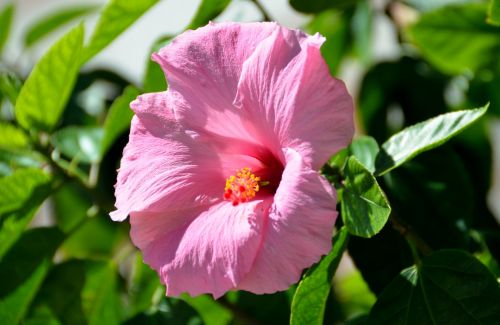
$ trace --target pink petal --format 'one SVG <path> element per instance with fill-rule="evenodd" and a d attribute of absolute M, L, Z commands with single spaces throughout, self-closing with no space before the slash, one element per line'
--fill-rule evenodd
<path fill-rule="evenodd" d="M 201 212 L 195 209 L 190 211 L 182 210 L 164 214 L 143 214 L 131 216 L 131 235 L 133 242 L 144 252 L 144 260 L 159 272 L 162 280 L 167 285 L 167 295 L 172 296 L 179 296 L 183 291 L 193 296 L 205 293 L 213 294 L 215 298 L 222 296 L 225 292 L 235 287 L 237 284 L 250 269 L 257 253 L 261 240 L 264 206 L 263 201 L 254 201 L 234 207 L 228 202 L 223 202 L 210 207 L 207 211 Z"/>
<path fill-rule="evenodd" d="M 264 130 L 260 132 L 270 146 L 277 148 L 289 147 L 297 150 L 314 169 L 319 169 L 331 155 L 349 144 L 354 132 L 353 117 L 353 103 L 342 81 L 332 78 L 319 50 L 324 38 L 318 35 L 309 36 L 299 31 L 293 31 L 283 28 L 276 28 L 272 35 L 261 42 L 252 55 L 244 63 L 236 102 L 241 105 L 255 125 Z"/>
<path fill-rule="evenodd" d="M 189 129 L 198 130 L 203 129 L 215 134 L 233 138 L 248 139 L 252 142 L 254 126 L 245 121 L 233 104 L 243 63 L 251 54 L 259 43 L 269 35 L 278 27 L 275 23 L 251 23 L 245 24 L 227 23 L 211 24 L 193 31 L 188 31 L 178 36 L 168 45 L 153 55 L 153 59 L 161 65 L 165 72 L 169 86 L 169 91 L 184 99 L 185 103 L 175 108 L 175 115 L 182 125 Z"/>
<path fill-rule="evenodd" d="M 163 93 L 142 95 L 131 105 L 137 115 L 133 118 L 129 142 L 124 150 L 115 191 L 117 210 L 111 213 L 112 220 L 122 221 L 131 213 L 135 211 L 167 211 L 177 207 L 206 205 L 221 197 L 225 182 L 225 177 L 222 172 L 218 158 L 210 146 L 198 143 L 182 130 L 171 114 L 169 108 L 170 103 L 168 97 Z"/>
<path fill-rule="evenodd" d="M 299 281 L 302 271 L 313 264 L 330 251 L 333 228 L 337 216 L 336 207 L 336 195 L 326 180 L 315 171 L 311 170 L 294 149 L 287 149 L 285 153 L 287 162 L 280 185 L 275 195 L 265 226 L 263 243 L 252 268 L 244 279 L 238 284 L 237 288 L 259 294 L 286 290 L 290 285 Z"/>

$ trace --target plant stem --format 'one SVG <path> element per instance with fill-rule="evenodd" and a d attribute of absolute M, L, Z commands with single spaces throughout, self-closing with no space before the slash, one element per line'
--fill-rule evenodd
<path fill-rule="evenodd" d="M 431 254 L 433 251 L 431 247 L 419 236 L 416 234 L 410 226 L 406 224 L 393 213 L 392 212 L 389 218 L 392 224 L 394 229 L 397 231 L 410 242 L 425 256 Z"/>
<path fill-rule="evenodd" d="M 273 20 L 269 14 L 267 13 L 266 9 L 262 6 L 258 0 L 251 0 L 257 7 L 261 13 L 264 21 L 273 21 Z"/>

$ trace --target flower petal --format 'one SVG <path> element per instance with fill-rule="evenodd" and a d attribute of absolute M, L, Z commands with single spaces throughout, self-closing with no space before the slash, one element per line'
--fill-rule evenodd
<path fill-rule="evenodd" d="M 349 144 L 354 132 L 353 115 L 353 103 L 342 81 L 332 78 L 328 68 L 320 52 L 320 47 L 325 39 L 318 34 L 310 36 L 299 31 L 294 31 L 283 28 L 276 28 L 272 35 L 264 40 L 244 63 L 236 101 L 250 117 L 254 124 L 260 126 L 264 131 L 260 133 L 267 139 L 274 139 L 274 143 L 268 141 L 269 145 L 278 148 L 290 147 L 298 151 L 314 169 L 319 169 L 331 155 Z"/>
<path fill-rule="evenodd" d="M 137 114 L 133 119 L 128 143 L 124 150 L 115 190 L 117 210 L 111 213 L 112 219 L 118 221 L 124 220 L 128 214 L 134 211 L 167 211 L 175 207 L 187 205 L 194 206 L 205 205 L 221 197 L 226 179 L 222 174 L 218 157 L 209 146 L 198 143 L 188 134 L 181 129 L 169 110 L 169 101 L 167 95 L 159 93 L 141 96 L 131 105 Z"/>
<path fill-rule="evenodd" d="M 167 295 L 172 296 L 178 296 L 184 291 L 193 296 L 205 293 L 211 293 L 216 298 L 220 297 L 227 291 L 234 288 L 237 284 L 250 269 L 257 253 L 261 239 L 263 217 L 264 211 L 263 202 L 258 200 L 235 206 L 228 202 L 222 202 L 202 212 L 196 209 L 189 211 L 181 210 L 168 214 L 131 214 L 131 235 L 133 242 L 144 252 L 144 260 L 159 272 L 162 280 L 167 285 Z"/>
<path fill-rule="evenodd" d="M 198 130 L 202 128 L 211 132 L 225 136 L 246 139 L 252 139 L 252 130 L 248 131 L 245 126 L 252 127 L 246 121 L 242 120 L 240 114 L 233 104 L 243 63 L 261 41 L 271 34 L 278 26 L 274 23 L 251 23 L 247 24 L 227 23 L 211 24 L 193 31 L 188 31 L 178 36 L 168 45 L 153 55 L 153 59 L 159 63 L 165 72 L 169 86 L 169 92 L 176 93 L 185 100 L 185 105 L 180 105 L 174 109 L 176 117 L 186 128 Z"/>
<path fill-rule="evenodd" d="M 270 293 L 281 290 L 286 290 L 290 285 L 299 281 L 302 271 L 316 262 L 331 250 L 331 239 L 337 214 L 335 193 L 326 180 L 315 171 L 311 170 L 294 149 L 286 149 L 285 154 L 287 162 L 280 185 L 276 193 L 265 225 L 263 242 L 253 266 L 244 279 L 238 284 L 237 289 L 247 290 L 257 294 Z"/>

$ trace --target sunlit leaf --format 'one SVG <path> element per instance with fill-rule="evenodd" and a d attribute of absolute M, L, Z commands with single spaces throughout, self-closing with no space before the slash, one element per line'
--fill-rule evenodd
<path fill-rule="evenodd" d="M 488 105 L 481 108 L 470 110 L 457 111 L 440 115 L 436 117 L 409 127 L 396 134 L 390 138 L 383 144 L 375 162 L 376 172 L 377 175 L 382 175 L 395 168 L 414 157 L 418 154 L 436 147 L 444 143 L 467 127 L 473 123 L 486 113 Z"/>
<path fill-rule="evenodd" d="M 62 233 L 54 228 L 37 228 L 26 231 L 0 262 L 0 276 L 3 280 L 0 283 L 0 318 L 4 324 L 16 324 L 20 322 L 28 307 L 34 297 L 47 273 L 51 264 L 52 257 L 56 249 L 63 239 Z"/>
<path fill-rule="evenodd" d="M 54 44 L 35 66 L 22 88 L 16 103 L 15 110 L 16 117 L 20 125 L 27 130 L 35 129 L 49 131 L 55 127 L 61 116 L 76 79 L 80 66 L 80 58 L 84 33 L 83 25 L 79 25 L 64 36 L 56 43 Z"/>
<path fill-rule="evenodd" d="M 363 164 L 366 168 L 368 170 L 372 173 L 375 171 L 375 159 L 379 151 L 378 145 L 375 139 L 369 136 L 360 136 L 351 143 L 349 147 L 349 151 L 352 155 L 356 157 L 359 162 Z"/>
<path fill-rule="evenodd" d="M 500 287 L 496 280 L 486 267 L 473 257 L 465 252 L 456 250 L 442 250 L 424 258 L 421 264 L 404 270 L 383 292 L 370 313 L 369 324 L 414 324 L 418 320 L 418 324 L 496 324 L 500 318 L 500 304 L 496 303 L 500 300 Z"/>
<path fill-rule="evenodd" d="M 10 3 L 0 9 L 0 54 L 1 54 L 4 47 L 9 36 L 12 22 L 12 20 L 14 13 L 14 7 L 13 3 Z"/>
<path fill-rule="evenodd" d="M 496 26 L 500 26 L 500 0 L 490 0 L 489 6 L 488 9 L 488 17 L 487 22 L 491 24 Z"/>
<path fill-rule="evenodd" d="M 100 145 L 100 156 L 102 157 L 108 151 L 115 141 L 123 132 L 129 128 L 133 114 L 132 110 L 130 108 L 130 103 L 139 95 L 139 91 L 131 85 L 124 90 L 122 95 L 115 100 L 109 110 L 104 124 L 102 141 Z"/>
<path fill-rule="evenodd" d="M 391 210 L 391 208 L 386 198 L 384 193 L 378 184 L 374 176 L 353 156 L 351 155 L 344 170 L 345 176 L 345 187 L 343 193 L 341 208 L 343 221 L 350 233 L 359 236 L 368 238 L 378 233 L 383 227 L 387 221 Z"/>
<path fill-rule="evenodd" d="M 42 171 L 37 169 L 20 169 L 13 173 L 12 175 L 0 178 L 0 217 L 6 213 L 22 208 L 26 203 L 36 192 L 37 188 L 44 187 L 50 183 L 50 177 Z"/>
<path fill-rule="evenodd" d="M 0 122 L 0 149 L 13 150 L 18 149 L 22 149 L 28 147 L 29 143 L 29 139 L 26 133 L 22 130 L 9 123 Z"/>
<path fill-rule="evenodd" d="M 449 6 L 423 14 L 415 25 L 411 26 L 408 31 L 412 41 L 417 45 L 423 56 L 438 68 L 449 73 L 461 73 L 468 70 L 474 71 L 482 69 L 492 69 L 500 72 L 500 61 L 497 56 L 500 45 L 500 27 L 496 27 L 486 23 L 486 4 L 467 4 L 461 5 Z"/>
<path fill-rule="evenodd" d="M 44 17 L 32 24 L 30 26 L 24 37 L 24 43 L 26 47 L 30 47 L 58 28 L 71 21 L 77 18 L 94 12 L 99 7 L 92 5 L 87 5 L 83 6 L 73 7 L 67 9 L 59 10 L 54 13 Z"/>
<path fill-rule="evenodd" d="M 159 1 L 157 0 L 145 0 L 141 1 L 119 0 L 111 0 L 103 10 L 92 35 L 89 43 L 85 49 L 85 53 L 83 57 L 83 62 L 87 61 L 107 46 L 139 18 L 149 9 Z"/>
<path fill-rule="evenodd" d="M 195 29 L 202 26 L 206 25 L 209 21 L 215 18 L 220 14 L 221 14 L 231 1 L 232 0 L 202 0 L 199 6 L 195 15 L 186 29 Z"/>
<path fill-rule="evenodd" d="M 327 298 L 331 290 L 332 280 L 347 244 L 348 234 L 347 228 L 343 227 L 338 232 L 333 239 L 333 246 L 331 252 L 327 255 L 317 264 L 309 270 L 299 284 L 293 298 L 290 325 L 302 324 L 323 324 L 323 317 L 325 310 Z"/>

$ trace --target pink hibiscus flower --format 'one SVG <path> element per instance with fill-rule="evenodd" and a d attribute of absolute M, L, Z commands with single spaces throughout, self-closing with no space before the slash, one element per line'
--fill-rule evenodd
<path fill-rule="evenodd" d="M 303 270 L 316 262 L 331 249 L 331 238 L 336 215 L 336 193 L 329 184 L 317 171 L 330 156 L 349 143 L 353 134 L 353 103 L 342 82 L 331 77 L 319 50 L 324 38 L 318 34 L 310 36 L 300 31 L 283 28 L 274 23 L 212 23 L 205 27 L 183 33 L 152 57 L 165 71 L 169 86 L 168 91 L 139 96 L 131 105 L 135 113 L 132 123 L 129 142 L 124 151 L 116 187 L 116 211 L 111 213 L 112 220 L 121 221 L 130 216 L 132 242 L 143 252 L 144 260 L 158 272 L 169 296 L 176 296 L 184 292 L 194 295 L 210 293 L 217 298 L 233 288 L 261 294 L 284 290 L 299 280 Z"/>

